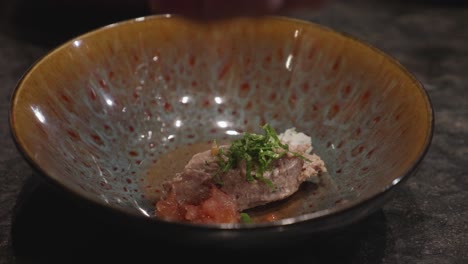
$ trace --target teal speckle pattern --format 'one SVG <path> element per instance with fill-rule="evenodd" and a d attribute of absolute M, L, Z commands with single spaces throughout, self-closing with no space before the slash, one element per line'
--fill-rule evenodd
<path fill-rule="evenodd" d="M 295 214 L 312 213 L 341 203 L 344 207 L 357 203 L 383 190 L 404 173 L 422 151 L 422 146 L 415 152 L 409 145 L 417 136 L 424 121 L 413 121 L 427 118 L 428 112 L 414 110 L 414 100 L 427 100 L 416 82 L 386 57 L 375 50 L 328 30 L 310 24 L 279 19 L 274 21 L 282 30 L 274 31 L 266 21 L 243 21 L 238 25 L 223 25 L 219 31 L 215 26 L 203 28 L 181 21 L 176 21 L 177 32 L 171 25 L 171 19 L 156 18 L 115 25 L 72 40 L 43 59 L 27 75 L 43 93 L 36 99 L 26 80 L 19 88 L 30 101 L 28 109 L 17 109 L 33 120 L 37 133 L 29 136 L 38 145 L 26 155 L 49 176 L 89 199 L 126 211 L 152 216 L 154 207 L 144 196 L 142 186 L 146 172 L 161 155 L 181 145 L 218 139 L 234 138 L 244 131 L 257 132 L 266 121 L 279 131 L 293 127 L 312 136 L 315 150 L 326 162 L 332 187 L 319 201 L 314 195 L 307 196 Z M 41 64 L 54 63 L 54 71 L 34 77 Z M 94 37 L 109 34 L 98 42 Z M 401 167 L 400 173 L 393 172 Z"/>

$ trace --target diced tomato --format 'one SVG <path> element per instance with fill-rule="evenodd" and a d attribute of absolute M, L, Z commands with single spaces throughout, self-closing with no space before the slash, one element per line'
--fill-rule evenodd
<path fill-rule="evenodd" d="M 238 209 L 236 203 L 232 198 L 214 185 L 210 189 L 209 197 L 197 204 L 178 203 L 175 196 L 175 194 L 172 190 L 168 195 L 166 199 L 157 202 L 156 207 L 156 214 L 160 217 L 167 220 L 198 223 L 238 223 L 240 219 Z"/>

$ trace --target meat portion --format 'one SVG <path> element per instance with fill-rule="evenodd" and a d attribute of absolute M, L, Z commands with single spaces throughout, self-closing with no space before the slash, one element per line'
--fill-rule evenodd
<path fill-rule="evenodd" d="M 221 176 L 222 184 L 217 186 L 212 176 L 220 169 L 210 150 L 194 155 L 182 172 L 173 179 L 165 183 L 166 199 L 157 203 L 157 213 L 164 218 L 172 220 L 212 223 L 216 219 L 219 224 L 221 219 L 223 223 L 231 223 L 239 221 L 238 212 L 285 198 L 295 193 L 304 181 L 316 179 L 320 172 L 325 169 L 322 161 L 316 154 L 302 154 L 310 161 L 291 155 L 280 158 L 271 165 L 273 169 L 264 173 L 263 177 L 271 181 L 273 188 L 260 180 L 250 182 L 246 180 L 246 172 L 245 165 L 241 163 L 238 168 L 229 171 Z M 219 214 L 217 218 L 205 209 L 209 206 L 217 209 L 211 212 Z"/>
<path fill-rule="evenodd" d="M 250 182 L 246 180 L 246 175 L 245 166 L 241 166 L 241 168 L 230 171 L 223 176 L 223 184 L 220 188 L 234 198 L 240 210 L 243 210 L 266 204 L 271 202 L 283 199 L 291 195 L 297 191 L 301 183 L 305 180 L 301 175 L 302 167 L 304 162 L 301 158 L 295 157 L 285 157 L 276 161 L 272 164 L 274 169 L 263 174 L 263 177 L 271 182 L 273 186 L 267 184 L 261 180 L 257 180 Z"/>
<path fill-rule="evenodd" d="M 303 156 L 310 160 L 306 162 L 301 158 L 294 156 L 289 157 L 284 157 L 275 161 L 272 165 L 272 170 L 266 172 L 263 177 L 271 181 L 274 187 L 272 188 L 264 182 L 260 180 L 250 182 L 246 180 L 246 174 L 245 165 L 241 164 L 240 168 L 231 170 L 222 176 L 222 184 L 219 188 L 232 197 L 233 197 L 240 211 L 262 205 L 285 198 L 296 192 L 301 184 L 306 180 L 313 178 L 317 178 L 318 174 L 325 168 L 323 162 L 317 155 L 304 154 Z M 210 151 L 205 151 L 197 154 L 191 159 L 185 168 L 186 170 L 207 172 L 207 181 L 215 173 L 217 172 L 218 168 L 215 158 Z M 190 185 L 197 183 L 188 183 L 191 181 L 198 181 L 194 178 L 185 184 Z"/>
<path fill-rule="evenodd" d="M 316 182 L 321 172 L 326 171 L 324 163 L 317 155 L 311 153 L 312 149 L 311 138 L 304 134 L 296 132 L 294 128 L 287 130 L 276 137 L 270 127 L 264 127 L 265 132 L 270 134 L 265 137 L 248 135 L 240 141 L 236 141 L 230 146 L 225 145 L 194 155 L 185 167 L 183 171 L 164 184 L 165 197 L 156 204 L 156 214 L 164 219 L 202 223 L 234 223 L 240 221 L 239 212 L 286 198 L 297 192 L 301 184 L 306 180 Z M 247 175 L 247 164 L 252 167 L 258 164 L 266 164 L 266 159 L 264 155 L 271 155 L 281 153 L 286 154 L 278 158 L 269 160 L 267 164 L 262 167 L 263 175 L 255 177 L 256 168 L 251 169 L 252 175 Z M 223 167 L 226 171 L 222 171 L 219 166 Z M 240 154 L 242 158 L 234 158 Z M 252 163 L 253 156 L 257 160 Z M 227 153 L 232 154 L 231 156 L 225 155 Z M 285 148 L 283 144 L 289 145 Z"/>

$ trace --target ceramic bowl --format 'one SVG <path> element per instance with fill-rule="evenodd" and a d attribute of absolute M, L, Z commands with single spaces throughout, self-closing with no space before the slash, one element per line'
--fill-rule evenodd
<path fill-rule="evenodd" d="M 287 237 L 307 236 L 347 225 L 361 219 L 382 206 L 396 187 L 414 172 L 429 147 L 433 131 L 433 115 L 431 103 L 422 85 L 399 63 L 379 50 L 358 40 L 313 23 L 281 17 L 243 18 L 199 24 L 172 15 L 143 17 L 113 24 L 74 38 L 53 50 L 34 64 L 19 82 L 12 98 L 10 122 L 14 140 L 24 156 L 41 175 L 83 202 L 94 205 L 112 215 L 112 219 L 132 225 L 147 234 L 162 237 L 173 237 L 183 241 L 250 243 L 257 241 L 273 241 Z M 259 132 L 263 123 L 268 123 L 278 131 L 293 127 L 311 136 L 316 152 L 325 161 L 328 172 L 322 185 L 302 189 L 298 194 L 275 206 L 262 209 L 258 214 L 280 211 L 284 218 L 265 223 L 200 225 L 168 222 L 154 217 L 154 204 L 162 179 L 169 176 L 158 174 L 157 163 L 182 146 L 215 140 L 232 140 L 244 132 Z"/>

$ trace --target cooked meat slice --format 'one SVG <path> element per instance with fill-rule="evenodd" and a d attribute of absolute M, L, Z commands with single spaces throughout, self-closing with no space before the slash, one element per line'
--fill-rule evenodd
<path fill-rule="evenodd" d="M 326 171 L 324 163 L 317 155 L 311 154 L 312 148 L 310 137 L 302 133 L 298 133 L 292 128 L 277 137 L 271 127 L 265 126 L 266 136 L 247 134 L 243 139 L 237 140 L 230 146 L 224 145 L 194 155 L 182 171 L 173 179 L 165 183 L 165 198 L 156 203 L 157 213 L 160 217 L 171 220 L 206 223 L 230 223 L 239 221 L 239 212 L 248 209 L 286 198 L 297 192 L 301 184 L 305 181 L 318 182 L 318 177 L 322 171 Z M 253 177 L 247 176 L 246 162 L 250 167 L 262 162 L 262 171 L 266 170 L 261 177 L 255 177 L 256 171 L 254 167 L 251 172 Z M 282 153 L 277 151 L 286 151 L 280 159 L 269 159 L 276 153 Z M 223 173 L 219 166 L 229 169 Z M 252 162 L 252 156 L 259 160 Z M 281 145 L 288 143 L 288 148 Z"/>
<path fill-rule="evenodd" d="M 218 171 L 219 167 L 216 161 L 216 156 L 211 155 L 211 150 L 207 151 L 206 151 L 195 154 L 189 161 L 185 167 L 184 169 L 187 170 L 199 170 L 203 171 L 212 175 Z"/>
<path fill-rule="evenodd" d="M 304 154 L 304 156 L 311 161 L 306 162 L 301 158 L 293 156 L 292 157 L 286 156 L 275 161 L 272 165 L 272 170 L 266 172 L 263 177 L 271 181 L 274 189 L 261 180 L 250 182 L 246 180 L 246 174 L 245 165 L 241 164 L 239 168 L 231 170 L 222 176 L 223 183 L 220 187 L 221 190 L 232 198 L 240 211 L 286 198 L 296 192 L 304 181 L 309 180 L 316 181 L 318 174 L 324 170 L 324 165 L 322 160 L 314 154 Z M 210 186 L 215 183 L 212 176 L 217 172 L 219 168 L 215 158 L 210 151 L 206 151 L 196 154 L 188 163 L 183 172 L 165 184 L 166 194 L 173 190 L 176 194 L 175 198 L 178 204 L 186 203 L 191 204 L 198 204 L 209 197 L 210 193 Z"/>
<path fill-rule="evenodd" d="M 242 165 L 241 168 L 232 170 L 225 174 L 222 179 L 224 184 L 220 188 L 234 198 L 239 209 L 243 210 L 266 204 L 275 201 L 283 199 L 291 195 L 297 191 L 300 185 L 305 179 L 301 174 L 304 161 L 300 158 L 296 157 L 284 157 L 274 162 L 272 170 L 264 173 L 263 177 L 271 181 L 274 187 L 271 187 L 261 180 L 257 180 L 250 182 L 246 180 L 246 172 Z"/>
<path fill-rule="evenodd" d="M 172 190 L 176 195 L 175 200 L 179 203 L 183 203 L 196 204 L 207 198 L 209 196 L 208 194 L 212 184 L 212 175 L 202 170 L 186 169 L 180 173 L 173 179 L 167 182 L 163 185 L 165 193 L 169 194 Z"/>

